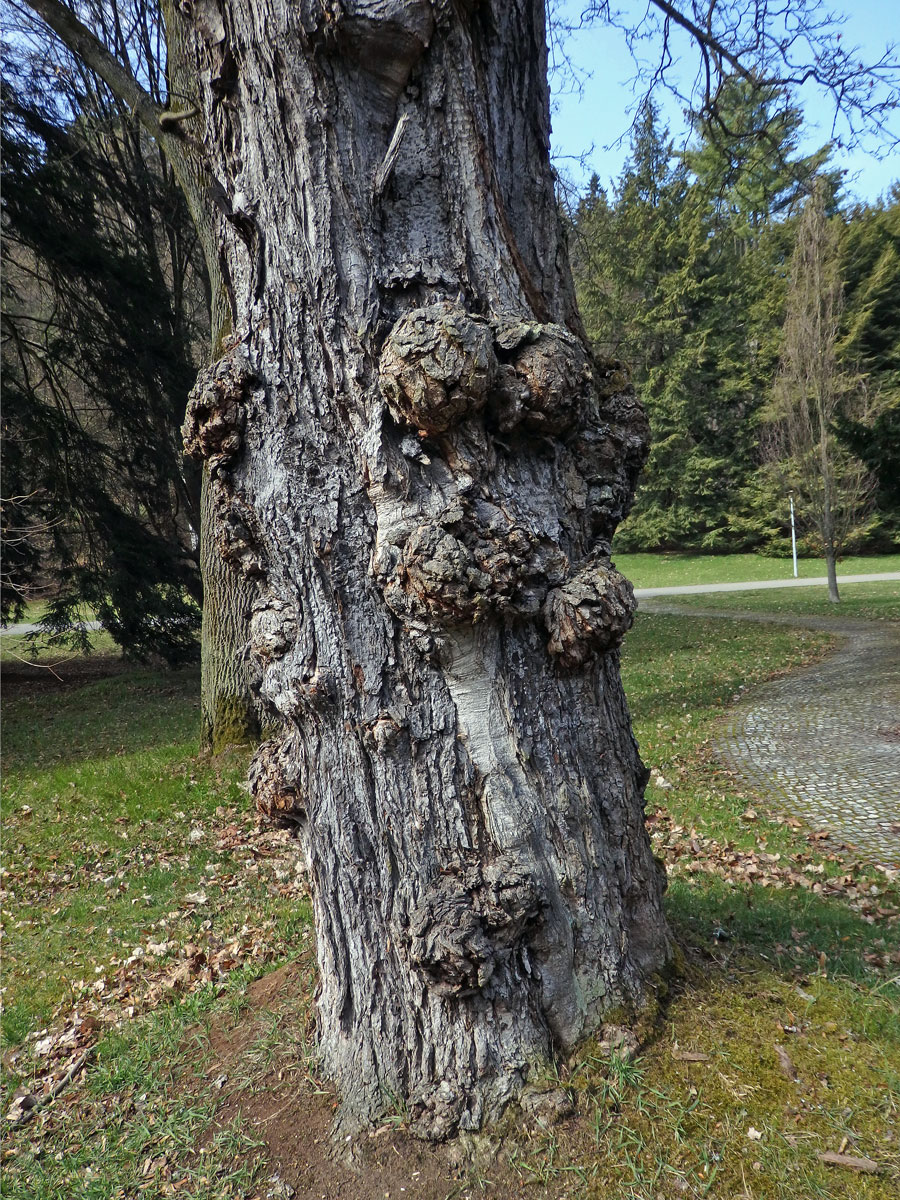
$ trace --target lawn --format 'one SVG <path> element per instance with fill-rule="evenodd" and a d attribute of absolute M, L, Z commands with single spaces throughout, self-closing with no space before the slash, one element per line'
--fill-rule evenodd
<path fill-rule="evenodd" d="M 2 633 L 0 637 L 0 664 L 37 665 L 42 673 L 51 675 L 56 665 L 83 658 L 82 651 L 64 646 L 48 646 L 42 635 Z M 117 648 L 109 634 L 102 630 L 95 630 L 86 634 L 94 655 L 117 655 Z"/>
<path fill-rule="evenodd" d="M 805 587 L 731 593 L 710 593 L 648 598 L 639 602 L 641 608 L 647 612 L 665 608 L 686 612 L 711 611 L 734 614 L 744 612 L 799 617 L 818 617 L 838 620 L 848 618 L 887 621 L 900 621 L 900 582 L 859 583 L 839 585 L 840 602 L 835 604 L 830 601 L 825 587 Z"/>
<path fill-rule="evenodd" d="M 750 581 L 789 580 L 793 578 L 792 557 L 774 558 L 751 554 L 711 555 L 673 553 L 667 554 L 620 554 L 613 552 L 616 567 L 638 588 L 648 588 Z M 846 557 L 838 563 L 838 576 L 856 574 L 900 572 L 900 554 L 860 557 Z M 798 563 L 799 578 L 825 577 L 825 564 L 821 558 L 801 558 Z"/>
<path fill-rule="evenodd" d="M 895 1196 L 900 1175 L 900 893 L 895 876 L 855 862 L 735 782 L 710 754 L 711 731 L 738 689 L 820 656 L 831 642 L 825 632 L 641 613 L 626 643 L 622 666 L 642 755 L 654 771 L 646 800 L 651 837 L 669 872 L 668 915 L 683 951 L 678 973 L 659 988 L 634 1055 L 594 1042 L 535 1081 L 539 1089 L 562 1094 L 574 1114 L 549 1127 L 513 1108 L 498 1131 L 459 1146 L 425 1150 L 405 1136 L 402 1107 L 396 1105 L 367 1147 L 365 1172 L 356 1175 L 321 1153 L 334 1100 L 317 1076 L 311 1028 L 315 976 L 308 896 L 296 844 L 286 833 L 256 824 L 240 784 L 246 764 L 241 754 L 210 761 L 197 755 L 196 673 L 162 673 L 127 666 L 110 657 L 60 664 L 61 681 L 10 674 L 4 692 L 4 1114 L 16 1089 L 40 1094 L 81 1062 L 70 1083 L 31 1120 L 6 1131 L 3 1195 L 32 1200 L 177 1196 L 353 1196 L 359 1200 L 493 1196 L 739 1197 L 755 1200 Z"/>

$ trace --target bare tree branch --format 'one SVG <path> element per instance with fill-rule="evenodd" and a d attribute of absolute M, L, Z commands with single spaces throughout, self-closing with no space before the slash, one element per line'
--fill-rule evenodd
<path fill-rule="evenodd" d="M 657 87 L 666 87 L 703 123 L 719 123 L 718 102 L 725 79 L 736 75 L 763 93 L 774 88 L 791 94 L 811 84 L 827 99 L 831 108 L 831 140 L 850 148 L 868 139 L 878 143 L 883 154 L 900 144 L 897 115 L 900 110 L 900 54 L 895 43 L 888 44 L 880 55 L 870 59 L 844 39 L 842 28 L 846 18 L 827 9 L 825 0 L 648 0 L 642 17 L 618 11 L 610 0 L 588 0 L 581 13 L 581 25 L 600 21 L 622 32 L 634 60 L 644 99 Z M 692 41 L 700 58 L 690 84 L 685 88 L 674 71 L 678 58 L 671 43 L 677 29 Z M 733 139 L 736 133 L 721 125 L 723 135 Z M 652 47 L 652 58 L 647 62 L 646 46 Z"/>
<path fill-rule="evenodd" d="M 118 99 L 128 105 L 150 134 L 157 139 L 160 135 L 159 118 L 165 111 L 139 83 L 132 73 L 116 57 L 78 18 L 72 11 L 58 0 L 26 0 L 27 5 L 50 26 L 65 45 L 102 79 Z"/>
<path fill-rule="evenodd" d="M 753 79 L 752 73 L 746 69 L 738 56 L 730 52 L 717 37 L 712 35 L 710 21 L 715 6 L 711 4 L 708 13 L 709 21 L 705 29 L 694 23 L 666 0 L 650 0 L 670 20 L 682 27 L 705 51 L 710 51 L 717 57 L 730 65 L 735 72 L 747 79 Z M 705 56 L 704 61 L 709 62 Z"/>

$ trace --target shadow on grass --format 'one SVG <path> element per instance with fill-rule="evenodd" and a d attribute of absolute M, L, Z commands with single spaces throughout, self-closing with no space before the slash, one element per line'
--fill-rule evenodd
<path fill-rule="evenodd" d="M 714 878 L 691 883 L 677 878 L 671 881 L 666 901 L 667 914 L 674 933 L 689 954 L 693 951 L 716 959 L 722 965 L 737 955 L 748 955 L 765 961 L 769 967 L 784 975 L 810 975 L 818 972 L 879 988 L 900 1002 L 900 964 L 892 972 L 890 956 L 900 949 L 898 927 L 868 922 L 837 898 L 755 885 L 737 888 Z M 889 969 L 880 971 L 875 963 L 884 963 Z M 900 1045 L 900 1026 L 893 1033 Z"/>
<path fill-rule="evenodd" d="M 169 671 L 121 664 L 120 660 L 110 660 L 106 677 L 88 673 L 66 672 L 62 684 L 51 684 L 47 679 L 25 682 L 4 670 L 3 741 L 4 763 L 7 772 L 26 771 L 31 774 L 54 766 L 147 750 L 172 744 L 175 730 L 181 742 L 193 742 L 199 729 L 199 668 L 191 667 Z"/>

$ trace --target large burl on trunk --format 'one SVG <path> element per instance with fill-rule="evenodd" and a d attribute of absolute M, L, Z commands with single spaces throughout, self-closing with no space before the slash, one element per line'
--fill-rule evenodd
<path fill-rule="evenodd" d="M 610 564 L 610 536 L 627 509 L 645 453 L 647 423 L 619 364 L 594 360 L 584 342 L 551 183 L 543 5 L 536 0 L 234 0 L 180 6 L 203 87 L 203 147 L 220 211 L 220 256 L 233 307 L 234 336 L 222 358 L 197 381 L 185 430 L 187 446 L 208 461 L 221 553 L 257 584 L 249 654 L 261 694 L 282 725 L 251 766 L 251 785 L 261 810 L 296 820 L 310 865 L 320 967 L 319 1036 L 325 1067 L 341 1089 L 344 1131 L 378 1116 L 395 1096 L 406 1100 L 414 1128 L 430 1138 L 480 1126 L 517 1094 L 534 1065 L 598 1029 L 606 1013 L 640 1005 L 648 977 L 667 962 L 671 946 L 661 910 L 662 879 L 643 828 L 644 779 L 620 682 L 617 649 L 633 615 L 632 589 Z"/>

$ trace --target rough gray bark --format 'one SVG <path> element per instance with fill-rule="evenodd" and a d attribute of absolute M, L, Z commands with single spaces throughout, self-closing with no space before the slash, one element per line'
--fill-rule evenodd
<path fill-rule="evenodd" d="M 416 1130 L 431 1138 L 478 1126 L 518 1093 L 533 1066 L 642 1002 L 648 978 L 667 963 L 671 946 L 661 910 L 662 878 L 643 827 L 641 766 L 619 678 L 617 648 L 634 611 L 631 587 L 610 564 L 609 538 L 628 507 L 645 453 L 647 423 L 619 364 L 591 359 L 576 310 L 548 161 L 549 126 L 543 5 L 537 0 L 356 0 L 352 3 L 194 0 L 176 15 L 190 32 L 201 89 L 202 144 L 218 209 L 220 262 L 233 309 L 233 334 L 218 362 L 197 381 L 185 426 L 186 446 L 207 461 L 221 551 L 257 588 L 249 646 L 257 685 L 283 729 L 256 754 L 250 780 L 260 808 L 296 820 L 309 861 L 320 965 L 319 1038 L 325 1066 L 343 1093 L 342 1129 L 355 1128 L 403 1097 Z"/>

